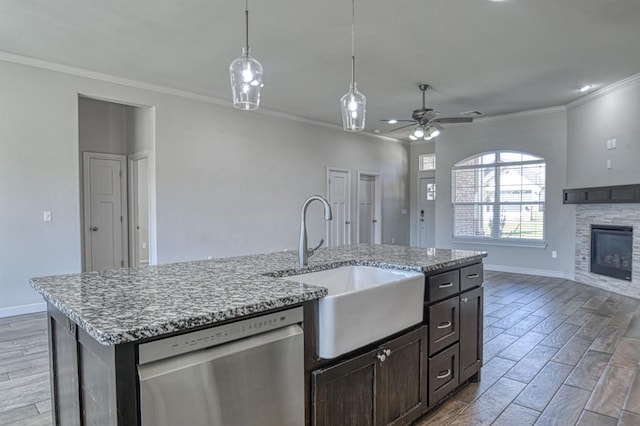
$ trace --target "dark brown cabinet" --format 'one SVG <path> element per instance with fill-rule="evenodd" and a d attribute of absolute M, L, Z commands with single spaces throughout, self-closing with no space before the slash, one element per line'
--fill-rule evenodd
<path fill-rule="evenodd" d="M 408 424 L 424 413 L 427 406 L 427 365 L 427 327 L 423 326 L 380 345 L 375 349 L 337 364 L 312 372 L 312 424 L 317 426 L 342 425 L 395 425 Z"/>
<path fill-rule="evenodd" d="M 464 382 L 480 371 L 482 364 L 483 338 L 483 288 L 479 287 L 472 290 L 462 293 L 459 298 L 460 330 L 459 355 L 459 378 L 460 382 Z"/>
<path fill-rule="evenodd" d="M 483 287 L 483 267 L 481 262 L 427 277 L 427 290 L 425 298 L 425 318 L 429 331 L 428 389 L 429 399 L 429 407 L 433 407 L 461 384 L 469 380 L 479 380 L 479 373 L 482 365 L 483 325 Z M 443 283 L 452 285 L 446 287 L 446 291 L 441 287 Z"/>

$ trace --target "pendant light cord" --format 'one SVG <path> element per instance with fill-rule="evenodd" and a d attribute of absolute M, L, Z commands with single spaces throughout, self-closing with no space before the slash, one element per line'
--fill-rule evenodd
<path fill-rule="evenodd" d="M 246 0 L 245 9 L 245 16 L 246 44 L 247 56 L 249 53 L 249 17 L 248 4 L 248 0 Z"/>
<path fill-rule="evenodd" d="M 352 63 L 352 86 L 355 82 L 355 44 L 354 39 L 355 41 L 355 0 L 352 0 L 352 19 L 351 23 L 352 29 Z"/>

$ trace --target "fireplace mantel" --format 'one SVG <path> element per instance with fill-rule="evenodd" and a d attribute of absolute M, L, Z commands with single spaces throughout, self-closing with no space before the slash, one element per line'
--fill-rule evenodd
<path fill-rule="evenodd" d="M 608 186 L 588 188 L 566 189 L 563 190 L 563 204 L 592 204 L 615 203 L 640 203 L 640 184 L 632 184 L 628 185 Z"/>

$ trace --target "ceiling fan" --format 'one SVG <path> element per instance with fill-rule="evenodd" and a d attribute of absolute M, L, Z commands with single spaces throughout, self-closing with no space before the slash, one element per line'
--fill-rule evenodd
<path fill-rule="evenodd" d="M 410 123 L 389 131 L 394 132 L 404 128 L 416 125 L 415 129 L 410 133 L 409 138 L 412 140 L 424 139 L 425 140 L 430 140 L 439 135 L 442 128 L 441 124 L 460 123 L 468 123 L 473 121 L 473 117 L 451 117 L 437 118 L 438 112 L 430 108 L 426 108 L 425 104 L 426 92 L 430 85 L 422 84 L 418 86 L 422 92 L 422 107 L 413 111 L 410 120 L 385 119 L 381 120 L 391 124 L 402 122 Z"/>

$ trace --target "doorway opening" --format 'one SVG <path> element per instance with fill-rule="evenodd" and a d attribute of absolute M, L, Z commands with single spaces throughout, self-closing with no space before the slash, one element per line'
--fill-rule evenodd
<path fill-rule="evenodd" d="M 111 268 L 134 267 L 157 263 L 155 220 L 155 170 L 153 158 L 155 139 L 155 113 L 152 107 L 135 106 L 98 99 L 78 96 L 79 158 L 82 166 L 80 180 L 81 207 L 80 215 L 81 221 L 82 268 L 84 272 Z"/>
<path fill-rule="evenodd" d="M 382 225 L 381 188 L 381 173 L 358 171 L 358 188 L 357 221 L 358 219 L 356 241 L 360 243 L 381 244 L 382 240 L 382 234 L 381 229 Z"/>

